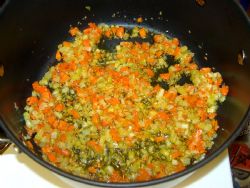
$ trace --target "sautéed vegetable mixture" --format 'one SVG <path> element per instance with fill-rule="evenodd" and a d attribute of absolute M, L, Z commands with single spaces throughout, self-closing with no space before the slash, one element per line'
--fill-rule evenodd
<path fill-rule="evenodd" d="M 218 105 L 225 100 L 229 88 L 223 82 L 221 74 L 208 67 L 199 68 L 193 59 L 193 53 L 185 46 L 181 46 L 178 38 L 170 38 L 162 34 L 154 33 L 142 27 L 126 28 L 122 26 L 90 23 L 88 27 L 82 31 L 75 27 L 70 29 L 70 33 L 74 38 L 72 42 L 65 41 L 58 46 L 58 50 L 56 54 L 57 64 L 51 67 L 41 80 L 33 83 L 32 95 L 28 97 L 24 115 L 27 133 L 27 146 L 31 147 L 30 138 L 41 148 L 44 159 L 54 165 L 72 174 L 99 181 L 112 182 L 129 182 L 146 181 L 163 177 L 183 170 L 188 166 L 202 159 L 212 145 L 219 125 L 215 118 Z M 107 41 L 112 40 L 119 41 L 114 49 L 105 49 L 103 40 Z M 151 42 L 146 41 L 150 38 Z"/>

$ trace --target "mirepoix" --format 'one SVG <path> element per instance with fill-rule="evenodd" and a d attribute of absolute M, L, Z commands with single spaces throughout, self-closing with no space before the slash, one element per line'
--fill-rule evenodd
<path fill-rule="evenodd" d="M 170 175 L 183 170 L 188 166 L 202 159 L 209 148 L 211 148 L 219 126 L 216 119 L 218 104 L 224 101 L 228 92 L 228 87 L 223 82 L 221 74 L 208 67 L 199 68 L 193 59 L 194 54 L 185 46 L 181 46 L 178 38 L 170 38 L 160 33 L 155 33 L 139 26 L 131 29 L 121 26 L 89 23 L 89 26 L 82 31 L 75 27 L 69 30 L 74 40 L 61 42 L 56 53 L 57 64 L 51 67 L 41 80 L 34 82 L 31 96 L 27 98 L 27 103 L 24 114 L 27 146 L 31 147 L 30 138 L 41 148 L 44 160 L 72 174 L 99 181 L 110 182 L 130 182 L 147 181 Z M 111 40 L 115 38 L 121 41 L 114 49 L 103 49 L 100 44 L 105 40 Z M 144 39 L 152 38 L 152 42 L 131 42 L 140 38 Z"/>

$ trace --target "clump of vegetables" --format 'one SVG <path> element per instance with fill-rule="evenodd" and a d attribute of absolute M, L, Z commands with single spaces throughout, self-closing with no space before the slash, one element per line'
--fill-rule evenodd
<path fill-rule="evenodd" d="M 75 39 L 71 42 L 65 41 L 58 46 L 56 57 L 58 64 L 50 68 L 41 80 L 33 83 L 33 91 L 27 102 L 24 115 L 27 133 L 27 145 L 31 145 L 28 139 L 33 138 L 35 142 L 42 150 L 43 158 L 58 167 L 73 174 L 100 181 L 111 182 L 127 182 L 146 181 L 166 176 L 183 170 L 189 165 L 202 159 L 212 145 L 219 125 L 215 118 L 218 104 L 224 101 L 228 91 L 228 86 L 224 85 L 220 73 L 214 72 L 210 68 L 206 67 L 200 69 L 192 59 L 193 55 L 186 46 L 181 46 L 177 38 L 169 38 L 162 34 L 151 33 L 145 28 L 135 27 L 131 32 L 122 26 L 112 25 L 97 25 L 91 22 L 88 27 L 82 31 L 77 28 L 71 28 L 69 32 Z M 103 38 L 110 39 L 115 38 L 124 39 L 112 52 L 103 49 L 98 46 Z M 142 42 L 131 42 L 127 39 L 135 37 L 146 38 L 152 34 L 154 43 Z"/>

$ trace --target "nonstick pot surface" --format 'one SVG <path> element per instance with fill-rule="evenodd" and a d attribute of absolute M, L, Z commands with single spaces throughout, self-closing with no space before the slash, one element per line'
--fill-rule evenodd
<path fill-rule="evenodd" d="M 192 0 L 182 0 L 174 1 L 168 0 L 146 1 L 118 0 L 114 1 L 110 0 L 88 0 L 84 1 L 80 0 L 71 1 L 63 0 L 53 0 L 19 1 L 11 0 L 0 15 L 0 64 L 4 65 L 5 73 L 0 79 L 0 115 L 1 119 L 0 124 L 7 134 L 18 147 L 39 163 L 55 172 L 72 179 L 85 183 L 102 186 L 112 186 L 121 187 L 150 185 L 172 180 L 188 173 L 200 167 L 210 161 L 222 151 L 235 139 L 242 128 L 249 112 L 250 74 L 250 63 L 248 57 L 241 66 L 237 61 L 239 52 L 243 50 L 246 56 L 250 57 L 250 26 L 249 21 L 238 5 L 233 1 L 224 0 L 218 1 L 208 1 L 202 8 Z M 26 97 L 30 95 L 32 82 L 41 78 L 44 73 L 55 63 L 55 53 L 60 42 L 70 39 L 68 32 L 71 25 L 85 28 L 88 22 L 128 25 L 132 26 L 138 24 L 135 20 L 140 16 L 144 18 L 142 26 L 152 29 L 157 32 L 163 32 L 170 36 L 179 38 L 182 44 L 188 46 L 195 54 L 195 58 L 199 65 L 213 67 L 222 74 L 225 82 L 230 88 L 229 96 L 220 108 L 218 117 L 220 128 L 214 146 L 208 152 L 205 159 L 181 172 L 164 178 L 147 182 L 124 184 L 109 184 L 92 181 L 66 173 L 42 160 L 41 155 L 30 152 L 23 144 L 20 136 L 24 123 L 22 115 Z M 91 10 L 86 9 L 85 6 L 90 6 Z"/>

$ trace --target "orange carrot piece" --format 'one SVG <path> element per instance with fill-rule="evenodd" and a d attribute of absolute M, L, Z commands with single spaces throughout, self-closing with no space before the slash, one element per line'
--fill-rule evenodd
<path fill-rule="evenodd" d="M 175 46 L 179 46 L 179 40 L 177 38 L 173 38 L 172 42 Z"/>
<path fill-rule="evenodd" d="M 88 39 L 86 39 L 82 41 L 83 46 L 87 47 L 91 47 L 90 42 L 90 40 Z"/>
<path fill-rule="evenodd" d="M 211 72 L 211 68 L 207 67 L 205 67 L 199 70 L 203 73 L 207 73 Z"/>
<path fill-rule="evenodd" d="M 180 48 L 178 47 L 176 47 L 173 55 L 176 57 L 180 54 Z"/>
<path fill-rule="evenodd" d="M 154 75 L 154 73 L 151 69 L 147 68 L 149 69 L 144 69 L 148 76 L 153 77 Z"/>
<path fill-rule="evenodd" d="M 56 105 L 55 108 L 56 111 L 60 112 L 64 109 L 64 105 L 60 103 Z"/>
<path fill-rule="evenodd" d="M 154 140 L 157 142 L 161 142 L 165 140 L 165 138 L 161 136 L 157 137 L 156 136 Z"/>
<path fill-rule="evenodd" d="M 147 61 L 150 65 L 154 65 L 156 63 L 156 59 L 152 58 L 153 57 L 149 57 L 148 56 Z"/>
<path fill-rule="evenodd" d="M 147 36 L 147 32 L 145 28 L 141 28 L 140 30 L 139 28 L 139 34 L 141 38 L 146 38 Z"/>
<path fill-rule="evenodd" d="M 71 36 L 75 36 L 77 33 L 78 31 L 79 33 L 79 29 L 76 27 L 72 27 L 71 29 L 70 27 L 69 34 L 70 32 Z"/>
<path fill-rule="evenodd" d="M 54 163 L 57 161 L 56 156 L 52 153 L 48 153 L 47 156 L 50 161 Z"/>
<path fill-rule="evenodd" d="M 151 175 L 149 173 L 146 169 L 140 169 L 138 174 L 136 178 L 136 181 L 147 181 L 151 179 Z"/>
<path fill-rule="evenodd" d="M 155 57 L 159 57 L 158 58 L 162 56 L 163 52 L 164 51 L 158 50 L 160 51 L 157 51 L 155 55 L 157 56 Z"/>
<path fill-rule="evenodd" d="M 229 91 L 229 87 L 225 85 L 223 85 L 220 90 L 222 94 L 222 95 L 226 96 L 227 95 Z"/>
<path fill-rule="evenodd" d="M 98 171 L 97 170 L 94 166 L 92 166 L 88 168 L 88 171 L 93 174 L 94 174 Z"/>
<path fill-rule="evenodd" d="M 124 27 L 118 27 L 116 31 L 116 35 L 117 37 L 122 38 L 124 37 L 124 33 L 125 31 Z"/>
<path fill-rule="evenodd" d="M 61 154 L 65 156 L 69 156 L 70 155 L 70 151 L 66 149 L 62 149 L 61 152 Z"/>
<path fill-rule="evenodd" d="M 117 98 L 112 98 L 108 100 L 108 104 L 109 103 L 112 105 L 116 105 L 120 104 L 120 100 Z"/>
<path fill-rule="evenodd" d="M 100 119 L 98 114 L 97 113 L 92 116 L 92 120 L 93 124 L 97 126 L 99 123 Z"/>
<path fill-rule="evenodd" d="M 72 46 L 71 45 L 71 43 L 66 41 L 64 41 L 63 44 L 63 46 L 68 47 Z"/>
<path fill-rule="evenodd" d="M 208 115 L 209 119 L 213 119 L 218 115 L 215 113 L 209 113 Z"/>
<path fill-rule="evenodd" d="M 61 61 L 62 57 L 60 52 L 57 50 L 56 55 L 56 59 L 57 61 Z"/>
<path fill-rule="evenodd" d="M 28 105 L 32 105 L 38 103 L 38 98 L 34 96 L 32 96 L 28 98 L 27 99 L 26 101 Z"/>
<path fill-rule="evenodd" d="M 110 38 L 112 36 L 112 32 L 110 30 L 106 30 L 108 31 L 105 31 L 104 35 L 108 38 Z"/>
<path fill-rule="evenodd" d="M 112 182 L 128 182 L 128 180 L 124 175 L 120 175 L 120 173 L 118 171 L 114 170 L 112 174 L 109 178 L 109 181 Z"/>
<path fill-rule="evenodd" d="M 181 156 L 182 154 L 179 150 L 175 150 L 171 155 L 173 159 L 175 159 Z"/>
<path fill-rule="evenodd" d="M 96 141 L 90 140 L 92 141 L 88 141 L 87 144 L 89 146 L 94 150 L 99 153 L 103 151 L 103 147 L 102 149 L 101 145 L 99 145 Z"/>
<path fill-rule="evenodd" d="M 158 117 L 161 119 L 166 121 L 170 119 L 169 115 L 165 112 L 161 111 L 159 112 L 158 113 Z"/>
<path fill-rule="evenodd" d="M 79 113 L 75 110 L 74 109 L 70 111 L 70 113 L 75 119 L 79 119 L 80 117 Z"/>
<path fill-rule="evenodd" d="M 48 117 L 47 116 L 47 120 L 50 125 L 54 126 L 55 120 L 56 122 L 56 120 L 55 116 L 51 115 Z M 55 128 L 56 127 L 54 127 L 54 128 Z"/>
<path fill-rule="evenodd" d="M 67 82 L 70 78 L 66 73 L 62 72 L 60 74 L 60 82 L 63 83 Z"/>
<path fill-rule="evenodd" d="M 183 171 L 186 167 L 180 162 L 179 161 L 178 165 L 175 166 L 175 171 L 178 172 Z"/>
<path fill-rule="evenodd" d="M 65 142 L 67 139 L 66 134 L 61 134 L 59 138 L 59 141 Z"/>
<path fill-rule="evenodd" d="M 160 74 L 160 78 L 164 79 L 165 80 L 169 80 L 170 78 L 170 73 L 162 73 L 164 74 Z"/>
<path fill-rule="evenodd" d="M 121 138 L 118 131 L 116 130 L 118 129 L 112 128 L 111 127 L 110 132 L 111 136 L 114 141 L 116 142 L 120 142 L 121 140 Z"/>
<path fill-rule="evenodd" d="M 162 42 L 164 37 L 162 35 L 158 34 L 156 34 L 156 36 L 155 34 L 153 38 L 154 42 L 159 43 L 161 43 Z"/>
<path fill-rule="evenodd" d="M 140 23 L 144 22 L 143 21 L 143 19 L 144 18 L 141 17 L 137 18 L 137 22 Z"/>

